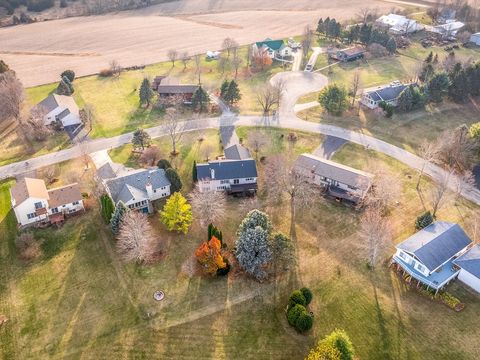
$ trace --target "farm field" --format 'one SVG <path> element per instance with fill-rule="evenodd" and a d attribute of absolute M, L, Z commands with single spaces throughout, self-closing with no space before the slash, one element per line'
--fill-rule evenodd
<path fill-rule="evenodd" d="M 229 1 L 217 3 L 196 1 L 176 1 L 156 7 L 99 16 L 80 17 L 36 23 L 25 26 L 18 26 L 0 29 L 1 56 L 4 61 L 14 68 L 24 85 L 28 87 L 57 81 L 60 73 L 67 67 L 82 76 L 97 73 L 115 59 L 123 66 L 157 63 L 168 59 L 167 53 L 171 48 L 181 52 L 187 51 L 193 54 L 219 49 L 224 37 L 232 37 L 242 45 L 267 38 L 281 38 L 301 33 L 306 25 L 314 25 L 320 17 L 331 16 L 343 21 L 355 17 L 360 8 L 368 6 L 383 11 L 389 11 L 392 7 L 401 8 L 403 4 L 395 4 L 373 0 L 363 1 L 345 0 L 334 2 L 319 0 L 312 2 L 288 0 L 279 6 L 278 2 L 268 1 L 260 5 L 255 1 L 241 2 Z"/>
<path fill-rule="evenodd" d="M 9 322 L 0 328 L 1 352 L 3 358 L 117 358 L 278 359 L 303 359 L 314 342 L 336 328 L 344 328 L 350 336 L 360 359 L 476 359 L 480 354 L 475 340 L 480 334 L 477 324 L 480 307 L 478 299 L 457 283 L 450 287 L 450 291 L 467 304 L 459 314 L 410 290 L 384 264 L 374 272 L 368 270 L 359 249 L 358 224 L 359 212 L 319 198 L 311 208 L 299 211 L 296 221 L 298 265 L 278 280 L 276 297 L 273 281 L 259 283 L 234 270 L 225 278 L 210 278 L 191 271 L 192 253 L 205 236 L 205 230 L 195 223 L 188 235 L 176 235 L 166 232 L 155 215 L 150 218 L 164 252 L 162 259 L 154 265 L 123 264 L 117 259 L 111 234 L 98 215 L 96 201 L 89 199 L 87 213 L 70 219 L 62 228 L 35 230 L 35 237 L 41 244 L 41 255 L 28 264 L 18 259 L 14 243 L 16 234 L 15 219 L 9 208 L 9 189 L 13 181 L 0 184 L 0 313 L 9 317 Z M 362 169 L 383 166 L 401 181 L 403 192 L 391 213 L 396 243 L 413 233 L 414 216 L 423 210 L 415 190 L 416 174 L 396 161 L 354 145 L 346 145 L 336 153 L 334 160 Z M 287 130 L 241 127 L 237 134 L 246 141 L 252 132 L 260 131 L 270 141 L 258 154 L 267 158 L 282 151 L 293 160 L 299 153 L 314 151 L 321 139 L 316 135 L 297 132 L 297 142 L 286 141 Z M 298 286 L 309 286 L 313 291 L 314 328 L 305 336 L 296 334 L 287 324 L 283 311 L 290 291 Z M 175 163 L 185 184 L 185 194 L 191 186 L 191 167 L 193 160 L 202 161 L 202 146 L 211 146 L 211 156 L 220 152 L 218 132 L 212 131 L 187 134 L 180 146 L 180 153 Z M 273 207 L 267 202 L 268 190 L 264 187 L 263 163 L 259 162 L 259 182 L 258 207 L 270 214 L 275 228 L 288 234 L 291 226 L 287 198 Z M 223 230 L 228 249 L 233 247 L 237 227 L 249 206 L 245 200 L 230 198 L 227 216 L 217 225 Z M 458 222 L 469 232 L 469 216 L 479 209 L 466 202 L 451 198 L 440 211 L 439 218 Z M 127 146 L 110 152 L 115 160 L 134 166 L 135 162 Z M 151 294 L 158 289 L 165 290 L 166 298 L 161 304 L 154 301 Z M 163 154 L 168 152 L 168 139 L 162 138 L 155 142 Z M 61 165 L 63 174 L 79 166 L 69 162 Z M 92 174 L 90 170 L 81 176 L 87 190 Z M 426 179 L 423 184 L 426 191 L 431 185 Z"/>

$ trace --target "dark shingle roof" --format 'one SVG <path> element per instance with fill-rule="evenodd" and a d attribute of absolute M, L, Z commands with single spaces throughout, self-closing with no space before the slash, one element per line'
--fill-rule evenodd
<path fill-rule="evenodd" d="M 157 89 L 158 93 L 161 94 L 193 94 L 200 87 L 197 85 L 186 85 L 188 84 L 182 85 L 164 85 L 160 84 Z"/>
<path fill-rule="evenodd" d="M 376 101 L 380 101 L 382 100 L 387 101 L 391 101 L 397 99 L 400 94 L 403 90 L 409 86 L 409 84 L 405 84 L 391 85 L 391 84 L 386 86 L 375 89 L 368 91 L 368 93 L 372 99 Z"/>
<path fill-rule="evenodd" d="M 461 227 L 457 224 L 446 222 L 435 222 L 415 234 L 396 247 L 413 255 L 420 261 L 431 271 L 433 271 L 469 245 L 471 241 Z"/>
<path fill-rule="evenodd" d="M 138 196 L 142 196 L 145 194 L 147 182 L 152 185 L 153 189 L 157 189 L 166 186 L 170 185 L 170 183 L 166 177 L 164 169 L 155 169 L 153 170 L 144 170 L 123 176 L 108 180 L 107 179 L 106 185 L 109 190 L 113 200 L 116 204 L 120 200 L 126 202 Z"/>
<path fill-rule="evenodd" d="M 209 162 L 208 164 L 197 164 L 197 179 L 211 179 L 212 170 L 214 170 L 214 174 L 215 180 L 237 179 L 244 178 L 257 177 L 257 172 L 255 160 L 251 159 L 246 160 L 221 160 Z"/>
<path fill-rule="evenodd" d="M 225 157 L 226 159 L 233 160 L 241 160 L 248 159 L 252 158 L 250 153 L 248 149 L 240 144 L 236 144 L 224 149 Z"/>
<path fill-rule="evenodd" d="M 466 271 L 470 273 L 480 279 L 480 245 L 475 245 L 464 254 L 454 261 L 455 264 Z"/>

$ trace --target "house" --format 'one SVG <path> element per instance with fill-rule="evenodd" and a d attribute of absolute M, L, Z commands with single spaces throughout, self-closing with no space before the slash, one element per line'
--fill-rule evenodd
<path fill-rule="evenodd" d="M 397 104 L 397 99 L 404 89 L 411 85 L 417 85 L 414 83 L 403 84 L 399 81 L 395 81 L 390 84 L 364 90 L 362 97 L 360 101 L 362 104 L 371 109 L 375 109 L 379 107 L 379 104 L 383 101 L 391 105 L 396 106 Z"/>
<path fill-rule="evenodd" d="M 444 38 L 450 38 L 454 39 L 456 36 L 458 31 L 462 29 L 466 25 L 462 22 L 458 21 L 451 21 L 453 22 L 448 22 L 444 24 L 433 26 L 426 26 L 425 29 L 428 32 L 434 33 L 439 35 Z"/>
<path fill-rule="evenodd" d="M 459 267 L 460 269 L 458 276 L 459 280 L 471 288 L 480 293 L 480 245 L 475 245 L 469 249 L 469 250 L 459 257 L 453 261 L 455 265 Z"/>
<path fill-rule="evenodd" d="M 138 210 L 144 213 L 151 213 L 153 210 L 152 202 L 159 199 L 164 198 L 170 195 L 170 182 L 167 178 L 164 169 L 141 169 L 111 178 L 107 178 L 103 183 L 106 191 L 116 205 L 120 200 L 130 209 Z"/>
<path fill-rule="evenodd" d="M 158 93 L 160 98 L 167 98 L 173 96 L 180 96 L 185 104 L 190 104 L 192 99 L 195 92 L 199 87 L 199 85 L 189 84 L 180 84 L 179 80 L 173 77 L 161 76 L 156 76 L 152 84 L 152 88 Z"/>
<path fill-rule="evenodd" d="M 438 291 L 459 275 L 460 269 L 456 261 L 459 261 L 467 270 L 465 274 L 468 272 L 468 257 L 463 257 L 472 242 L 468 236 L 458 224 L 440 221 L 431 224 L 396 246 L 396 252 L 393 256 L 392 261 L 398 269 L 408 274 L 420 283 L 428 287 Z M 475 254 L 471 254 L 470 257 L 475 257 Z"/>
<path fill-rule="evenodd" d="M 241 195 L 255 194 L 257 189 L 257 174 L 256 163 L 254 159 L 233 160 L 228 159 L 224 160 L 217 160 L 206 163 L 196 165 L 198 183 L 200 191 L 225 191 L 229 194 L 243 194 Z"/>
<path fill-rule="evenodd" d="M 476 44 L 474 45 L 480 46 L 480 32 L 473 34 L 470 36 L 470 40 L 469 40 L 470 42 Z"/>
<path fill-rule="evenodd" d="M 240 144 L 234 144 L 224 149 L 225 158 L 231 160 L 240 160 L 251 159 L 252 157 L 249 150 L 247 148 Z"/>
<path fill-rule="evenodd" d="M 310 154 L 303 153 L 299 156 L 295 162 L 294 167 L 294 171 L 306 177 L 309 182 L 323 188 L 326 194 L 340 200 L 344 200 L 353 204 L 357 204 L 363 200 L 372 186 L 373 179 L 374 175 Z"/>
<path fill-rule="evenodd" d="M 283 40 L 274 40 L 267 38 L 266 40 L 259 42 L 254 43 L 252 46 L 253 53 L 264 52 L 272 59 L 280 61 L 289 61 L 292 57 L 293 53 L 293 49 L 289 46 L 285 44 Z"/>
<path fill-rule="evenodd" d="M 12 207 L 16 216 L 18 223 L 22 226 L 26 226 L 38 223 L 56 223 L 64 220 L 65 216 L 79 211 L 84 210 L 83 200 L 79 185 L 75 183 L 49 190 L 48 191 L 43 180 L 31 178 L 25 178 L 18 181 L 10 190 Z"/>
<path fill-rule="evenodd" d="M 363 58 L 365 52 L 366 52 L 365 48 L 357 46 L 353 47 L 340 50 L 334 49 L 328 50 L 328 56 L 333 59 L 336 60 L 340 61 L 345 62 L 353 61 L 358 59 Z"/>
<path fill-rule="evenodd" d="M 73 97 L 55 94 L 50 94 L 49 96 L 36 105 L 40 108 L 46 112 L 44 119 L 46 125 L 49 125 L 55 122 L 60 121 L 63 127 L 74 125 L 81 125 L 81 120 L 78 107 Z"/>
<path fill-rule="evenodd" d="M 396 14 L 391 14 L 387 15 L 383 15 L 376 20 L 376 26 L 383 27 L 389 29 L 389 33 L 402 35 L 411 33 L 419 31 L 423 29 L 423 25 L 414 20 L 409 19 L 405 16 Z"/>

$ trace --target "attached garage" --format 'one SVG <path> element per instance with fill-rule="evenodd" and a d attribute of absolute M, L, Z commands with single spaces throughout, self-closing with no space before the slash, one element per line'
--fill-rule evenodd
<path fill-rule="evenodd" d="M 458 276 L 458 279 L 471 288 L 480 293 L 480 245 L 475 245 L 465 253 L 453 262 L 461 269 Z"/>

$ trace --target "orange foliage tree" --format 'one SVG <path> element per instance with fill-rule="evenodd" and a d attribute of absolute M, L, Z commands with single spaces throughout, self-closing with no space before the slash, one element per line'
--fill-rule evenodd
<path fill-rule="evenodd" d="M 219 239 L 212 235 L 212 238 L 208 241 L 203 242 L 197 249 L 195 252 L 195 256 L 206 272 L 213 275 L 217 274 L 217 270 L 225 268 L 227 265 L 221 254 L 221 243 Z"/>

